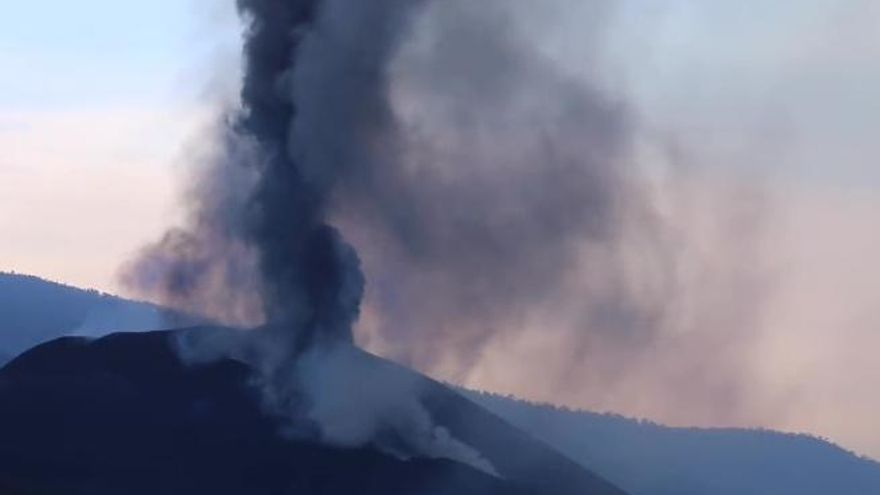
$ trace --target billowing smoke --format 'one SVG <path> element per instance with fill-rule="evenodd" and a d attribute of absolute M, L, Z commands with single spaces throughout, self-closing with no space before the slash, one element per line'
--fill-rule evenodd
<path fill-rule="evenodd" d="M 391 118 L 385 99 L 385 69 L 403 31 L 406 14 L 418 3 L 411 1 L 385 1 L 363 6 L 346 2 L 241 0 L 238 6 L 247 23 L 244 76 L 240 110 L 231 113 L 223 129 L 219 149 L 193 191 L 190 226 L 170 232 L 158 245 L 150 247 L 127 274 L 127 281 L 175 305 L 193 306 L 212 316 L 239 323 L 267 322 L 271 327 L 283 327 L 293 353 L 324 342 L 352 342 L 352 325 L 358 314 L 364 283 L 356 253 L 328 222 L 332 198 L 345 178 L 369 167 L 368 158 L 357 154 L 368 134 Z"/>
<path fill-rule="evenodd" d="M 537 347 L 551 335 L 564 334 L 567 347 L 559 362 L 595 364 L 597 377 L 619 374 L 668 327 L 668 304 L 678 292 L 678 239 L 663 215 L 652 185 L 636 167 L 639 142 L 636 120 L 623 95 L 609 91 L 600 60 L 602 30 L 611 15 L 611 1 L 591 0 L 585 28 L 596 32 L 582 52 L 596 72 L 585 79 L 566 72 L 549 53 L 533 42 L 547 12 L 568 3 L 518 0 L 238 0 L 245 23 L 244 75 L 239 106 L 222 122 L 212 154 L 191 191 L 189 223 L 145 250 L 125 274 L 130 284 L 158 301 L 242 326 L 264 325 L 247 337 L 186 342 L 189 357 L 232 353 L 257 364 L 269 406 L 292 415 L 309 415 L 324 440 L 345 445 L 368 443 L 390 424 L 418 454 L 460 459 L 492 472 L 480 455 L 436 428 L 405 385 L 364 411 L 360 418 L 348 417 L 344 375 L 363 369 L 345 357 L 365 298 L 366 321 L 356 329 L 359 343 L 422 369 L 462 381 L 492 351 L 532 333 Z"/>
<path fill-rule="evenodd" d="M 420 2 L 393 0 L 375 2 L 262 0 L 240 0 L 238 6 L 246 22 L 245 67 L 240 109 L 232 112 L 222 127 L 220 144 L 192 195 L 193 207 L 188 228 L 171 231 L 157 244 L 146 249 L 127 272 L 127 281 L 166 302 L 238 323 L 264 323 L 263 328 L 250 334 L 220 333 L 209 337 L 185 335 L 179 344 L 183 357 L 195 361 L 230 355 L 255 365 L 267 407 L 292 419 L 291 435 L 318 435 L 326 442 L 344 445 L 375 443 L 402 456 L 421 455 L 456 459 L 492 473 L 492 465 L 433 423 L 411 384 L 371 382 L 363 376 L 371 369 L 349 351 L 365 285 L 357 253 L 328 222 L 335 198 L 345 183 L 363 180 L 378 166 L 368 148 L 378 146 L 394 120 L 388 101 L 388 65 L 408 24 L 406 20 Z M 371 402 L 359 401 L 356 413 L 346 384 L 379 385 Z"/>
<path fill-rule="evenodd" d="M 356 335 L 362 345 L 431 374 L 471 386 L 488 387 L 550 401 L 565 401 L 647 415 L 659 411 L 680 421 L 728 423 L 744 419 L 750 354 L 767 291 L 760 242 L 767 203 L 759 187 L 711 176 L 689 136 L 653 134 L 607 62 L 607 35 L 618 15 L 612 2 L 486 0 L 481 2 L 450 0 L 429 2 L 415 19 L 411 32 L 390 63 L 388 97 L 394 119 L 391 126 L 374 127 L 373 140 L 361 142 L 357 155 L 371 157 L 371 166 L 341 184 L 332 217 L 359 250 L 367 276 L 365 315 Z M 578 28 L 591 34 L 576 37 L 578 58 L 562 59 L 549 41 L 565 16 L 576 16 Z"/>
<path fill-rule="evenodd" d="M 379 267 L 371 280 L 371 302 L 384 320 L 380 331 L 390 353 L 432 369 L 435 360 L 454 360 L 453 366 L 467 370 L 480 356 L 491 339 L 515 329 L 532 308 L 556 300 L 571 288 L 565 286 L 586 249 L 615 251 L 631 218 L 645 199 L 632 177 L 633 121 L 625 104 L 592 82 L 575 80 L 530 44 L 526 21 L 547 8 L 522 2 L 450 2 L 433 2 L 388 69 L 394 75 L 389 92 L 396 125 L 382 134 L 381 149 L 362 148 L 378 164 L 359 180 L 344 183 L 337 217 L 366 255 L 368 267 Z M 631 318 L 633 308 L 621 307 L 632 300 L 624 294 L 609 294 L 605 301 L 585 297 L 582 314 L 594 319 Z M 621 265 L 595 256 L 591 277 L 601 277 L 606 264 Z M 598 8 L 595 16 L 607 15 Z"/>

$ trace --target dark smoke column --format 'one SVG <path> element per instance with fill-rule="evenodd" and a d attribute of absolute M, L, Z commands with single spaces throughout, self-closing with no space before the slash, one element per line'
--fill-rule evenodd
<path fill-rule="evenodd" d="M 375 378 L 371 366 L 350 344 L 365 285 L 357 255 L 330 223 L 355 239 L 376 281 L 371 302 L 390 323 L 379 330 L 393 354 L 430 369 L 435 362 L 473 364 L 497 332 L 516 329 L 532 309 L 566 291 L 583 250 L 614 253 L 622 205 L 632 197 L 623 168 L 631 130 L 624 111 L 600 91 L 573 83 L 523 37 L 517 11 L 527 4 L 503 0 L 237 0 L 245 24 L 244 71 L 239 107 L 231 110 L 201 179 L 192 189 L 188 223 L 147 248 L 133 265 L 134 284 L 156 301 L 242 327 L 265 326 L 258 331 L 187 334 L 180 345 L 184 359 L 198 361 L 231 356 L 253 366 L 267 407 L 289 421 L 294 434 L 315 435 L 333 445 L 357 446 L 391 440 L 387 448 L 400 454 L 457 459 L 493 473 L 479 453 L 437 427 L 412 384 Z M 607 321 L 628 321 L 628 299 L 611 294 L 593 305 Z M 617 275 L 615 257 L 590 264 L 591 276 Z"/>
<path fill-rule="evenodd" d="M 146 248 L 124 273 L 125 283 L 157 302 L 246 328 L 266 323 L 268 328 L 259 334 L 293 359 L 314 345 L 353 342 L 352 325 L 357 318 L 365 284 L 356 252 L 328 222 L 333 201 L 350 194 L 349 189 L 366 190 L 378 164 L 387 162 L 371 155 L 390 135 L 393 119 L 387 98 L 387 66 L 407 25 L 406 19 L 421 0 L 238 0 L 238 7 L 245 24 L 244 69 L 240 105 L 224 120 L 215 153 L 189 195 L 189 219 L 185 229 L 172 229 L 157 243 Z"/>
<path fill-rule="evenodd" d="M 293 157 L 291 137 L 298 110 L 290 95 L 282 87 L 294 67 L 303 36 L 315 19 L 318 0 L 239 0 L 238 5 L 249 26 L 246 32 L 245 63 L 241 112 L 234 122 L 234 132 L 254 141 L 258 151 L 259 178 L 247 205 L 243 237 L 255 249 L 262 277 L 262 298 L 266 317 L 271 328 L 292 339 L 289 350 L 296 353 L 316 343 L 352 342 L 351 326 L 358 314 L 364 283 L 356 253 L 325 220 L 330 183 L 309 180 Z"/>

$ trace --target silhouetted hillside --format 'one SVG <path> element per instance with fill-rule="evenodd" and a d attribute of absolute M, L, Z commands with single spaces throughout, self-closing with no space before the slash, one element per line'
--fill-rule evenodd
<path fill-rule="evenodd" d="M 825 441 L 807 436 L 756 430 L 672 428 L 616 416 L 566 410 L 545 405 L 538 405 L 490 394 L 466 392 L 468 397 L 520 428 L 532 434 L 635 495 L 857 495 L 880 494 L 880 464 L 857 456 Z"/>
<path fill-rule="evenodd" d="M 3 494 L 115 495 L 174 494 L 421 495 L 620 495 L 624 493 L 548 447 L 536 441 L 442 385 L 423 377 L 420 395 L 434 421 L 485 456 L 499 473 L 499 478 L 465 465 L 441 459 L 402 460 L 369 448 L 337 449 L 282 436 L 280 419 L 266 414 L 252 385 L 250 369 L 239 361 L 225 359 L 206 365 L 182 365 L 173 347 L 174 332 L 152 332 L 136 334 L 115 334 L 99 339 L 65 338 L 36 347 L 10 362 L 0 373 L 0 488 Z M 383 381 L 393 375 L 413 372 L 361 352 L 358 359 L 373 370 L 363 375 Z M 187 332 L 214 332 L 218 330 L 205 328 Z"/>
<path fill-rule="evenodd" d="M 33 346 L 58 337 L 72 335 L 97 337 L 116 331 L 133 331 L 156 330 L 164 327 L 190 323 L 184 317 L 149 304 L 130 301 L 91 290 L 84 290 L 44 280 L 37 277 L 10 273 L 0 273 L 0 365 Z"/>
<path fill-rule="evenodd" d="M 472 400 L 635 495 L 816 495 L 820 494 L 859 495 L 880 493 L 880 464 L 860 458 L 827 442 L 807 436 L 782 434 L 767 431 L 669 428 L 643 421 L 630 420 L 620 416 L 571 411 L 489 395 L 465 392 Z M 0 273 L 0 366 L 4 353 L 10 358 L 35 344 L 63 335 L 101 336 L 115 329 L 152 330 L 166 326 L 163 310 L 153 306 L 49 282 L 34 277 Z M 439 401 L 434 406 L 436 414 L 445 416 L 447 422 L 456 422 L 471 437 L 499 422 L 493 416 L 470 404 L 447 407 L 448 401 Z M 484 435 L 485 448 L 495 451 L 511 450 L 510 458 L 523 447 L 506 444 L 492 445 L 493 435 Z M 506 433 L 500 437 L 515 436 L 524 445 L 535 444 L 520 433 Z M 71 426 L 66 416 L 57 413 L 50 421 Z M 5 483 L 0 477 L 0 494 L 12 493 Z M 381 362 L 384 369 L 403 370 L 390 363 Z M 129 349 L 126 359 L 137 361 L 139 357 Z M 455 420 L 465 410 L 467 421 Z"/>

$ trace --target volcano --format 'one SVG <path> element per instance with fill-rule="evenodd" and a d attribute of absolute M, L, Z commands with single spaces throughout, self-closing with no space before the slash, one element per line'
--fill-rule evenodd
<path fill-rule="evenodd" d="M 67 337 L 38 346 L 10 362 L 0 372 L 0 493 L 14 495 L 37 494 L 306 494 L 552 494 L 625 495 L 621 490 L 512 426 L 442 384 L 364 352 L 352 349 L 375 378 L 403 377 L 420 381 L 421 399 L 435 422 L 459 439 L 478 450 L 498 471 L 492 475 L 461 463 L 443 459 L 402 458 L 373 447 L 340 448 L 284 434 L 284 419 L 267 412 L 253 384 L 254 369 L 231 357 L 197 365 L 182 362 L 175 344 L 183 333 L 205 335 L 221 330 L 204 326 L 185 330 L 114 334 L 95 340 Z"/>

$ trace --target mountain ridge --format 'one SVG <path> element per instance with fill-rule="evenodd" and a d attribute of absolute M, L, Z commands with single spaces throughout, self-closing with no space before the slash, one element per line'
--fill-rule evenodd
<path fill-rule="evenodd" d="M 34 346 L 59 337 L 74 335 L 92 337 L 99 337 L 118 331 L 145 331 L 199 323 L 201 319 L 146 302 L 134 301 L 93 289 L 84 289 L 35 276 L 12 272 L 0 272 L 0 365 Z"/>
<path fill-rule="evenodd" d="M 463 391 L 466 396 L 520 428 L 531 433 L 582 464 L 586 463 L 633 495 L 737 495 L 742 493 L 776 495 L 817 495 L 830 493 L 852 495 L 880 493 L 880 463 L 866 456 L 860 456 L 833 443 L 808 434 L 784 433 L 766 429 L 720 428 L 681 428 L 665 426 L 650 421 L 629 419 L 619 415 L 577 411 L 550 405 L 540 405 L 485 392 Z"/>
<path fill-rule="evenodd" d="M 880 483 L 872 473 L 880 472 L 880 464 L 865 456 L 860 456 L 833 443 L 807 434 L 779 433 L 771 430 L 716 428 L 673 428 L 646 420 L 632 420 L 619 415 L 567 410 L 554 406 L 529 403 L 521 400 L 511 406 L 509 398 L 459 390 L 483 407 L 581 464 L 585 465 L 635 495 L 662 495 L 666 493 L 704 495 L 730 494 L 739 481 L 768 469 L 753 459 L 764 455 L 764 464 L 789 466 L 778 471 L 786 474 L 781 478 L 771 472 L 767 485 L 779 489 L 771 495 L 821 493 L 822 483 L 809 483 L 810 475 L 815 477 L 824 472 L 829 479 L 862 479 L 864 485 L 841 492 L 842 483 L 825 488 L 835 493 L 880 493 Z M 38 277 L 0 273 L 0 355 L 7 349 L 8 359 L 31 347 L 27 342 L 38 344 L 45 340 L 73 333 L 85 333 L 90 337 L 101 337 L 129 315 L 144 314 L 125 308 L 147 308 L 160 313 L 161 308 L 42 280 Z M 838 471 L 829 474 L 821 469 L 800 468 L 794 460 L 799 452 L 814 452 L 828 460 L 822 465 L 838 467 Z M 701 468 L 707 473 L 724 473 L 716 479 L 734 479 L 726 486 L 713 485 L 700 472 Z M 150 318 L 122 325 L 133 330 L 156 330 L 160 328 L 149 328 Z M 90 310 L 97 325 L 89 332 L 80 332 Z M 675 479 L 691 484 L 689 492 L 676 491 Z M 65 319 L 46 309 L 60 303 Z M 726 459 L 722 454 L 728 451 L 742 453 L 739 457 Z M 111 311 L 104 311 L 100 301 L 112 301 Z M 153 317 L 152 324 L 165 326 L 165 321 Z M 778 481 L 791 478 L 787 486 Z M 747 493 L 759 493 L 751 486 Z M 56 294 L 51 297 L 42 296 L 47 292 Z M 548 426 L 558 424 L 557 431 Z M 768 458 L 766 452 L 777 452 Z"/>
<path fill-rule="evenodd" d="M 42 344 L 15 358 L 0 371 L 0 462 L 0 486 L 11 486 L 23 494 L 29 487 L 48 493 L 98 494 L 123 493 L 203 493 L 232 494 L 243 493 L 378 494 L 499 495 L 555 494 L 626 495 L 623 491 L 435 381 L 423 377 L 421 396 L 435 423 L 477 450 L 497 467 L 497 478 L 464 464 L 438 458 L 411 458 L 403 460 L 368 446 L 340 448 L 282 435 L 281 418 L 265 411 L 255 393 L 250 366 L 229 357 L 196 365 L 181 360 L 174 345 L 181 330 L 114 334 L 96 339 L 66 337 Z M 400 366 L 362 353 L 367 367 L 381 368 L 375 376 L 383 379 L 389 374 L 405 373 Z M 212 332 L 216 329 L 200 328 L 185 331 Z M 143 483 L 132 490 L 126 483 Z M 154 473 L 158 478 L 146 480 L 147 473 Z"/>

